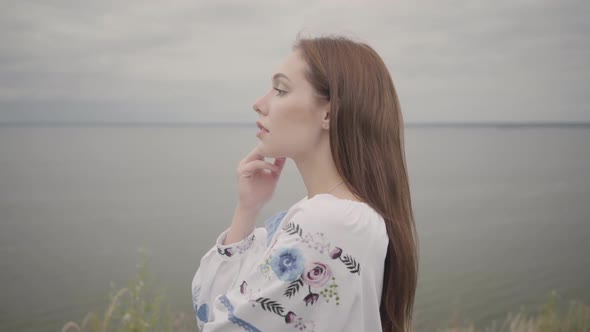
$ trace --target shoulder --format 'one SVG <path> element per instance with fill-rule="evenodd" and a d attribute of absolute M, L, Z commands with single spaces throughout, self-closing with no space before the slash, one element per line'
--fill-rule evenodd
<path fill-rule="evenodd" d="M 293 207 L 282 226 L 283 231 L 289 236 L 300 237 L 306 244 L 320 242 L 329 243 L 333 246 L 342 248 L 346 247 L 360 254 L 368 250 L 374 250 L 378 253 L 386 250 L 388 239 L 384 221 L 380 214 L 365 203 L 341 199 L 325 194 L 302 202 Z M 372 246 L 366 246 L 366 243 L 372 243 Z"/>
<path fill-rule="evenodd" d="M 353 235 L 367 234 L 385 232 L 385 226 L 383 218 L 369 205 L 363 202 L 342 199 L 326 194 L 319 194 L 308 200 L 301 202 L 294 207 L 288 222 L 296 223 L 302 225 L 315 229 L 338 233 L 343 232 Z"/>
<path fill-rule="evenodd" d="M 275 242 L 270 245 L 272 257 L 294 256 L 289 249 L 301 254 L 300 261 L 308 263 L 326 264 L 338 279 L 353 281 L 359 276 L 370 278 L 383 273 L 376 273 L 381 267 L 385 258 L 388 242 L 388 238 L 383 218 L 368 205 L 360 202 L 340 199 L 333 196 L 325 196 L 315 197 L 304 201 L 292 207 L 281 224 L 281 228 Z"/>

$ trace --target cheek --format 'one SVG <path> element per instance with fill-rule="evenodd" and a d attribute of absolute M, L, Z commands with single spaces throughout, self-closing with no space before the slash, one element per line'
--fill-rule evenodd
<path fill-rule="evenodd" d="M 311 121 L 311 114 L 304 98 L 293 93 L 286 96 L 281 100 L 277 102 L 277 113 L 280 113 L 281 122 L 285 125 L 293 127 L 298 127 L 308 125 Z"/>
<path fill-rule="evenodd" d="M 284 148 L 290 150 L 297 150 L 303 147 L 308 147 L 315 144 L 315 134 L 312 129 L 314 120 L 310 106 L 308 106 L 305 96 L 298 95 L 294 93 L 282 97 L 273 97 L 272 101 L 271 110 L 269 114 L 269 122 L 276 133 L 274 137 L 273 143 L 278 144 Z"/>

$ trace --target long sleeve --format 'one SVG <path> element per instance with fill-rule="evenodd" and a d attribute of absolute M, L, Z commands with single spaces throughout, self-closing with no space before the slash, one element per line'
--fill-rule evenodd
<path fill-rule="evenodd" d="M 209 264 L 205 270 L 201 265 L 195 278 L 202 297 L 205 288 L 211 291 L 207 295 L 209 318 L 199 312 L 203 302 L 197 298 L 197 320 L 203 332 L 238 331 L 281 331 L 285 330 L 308 331 L 380 331 L 379 307 L 382 283 L 383 263 L 388 240 L 383 222 L 377 218 L 376 212 L 363 207 L 357 202 L 313 199 L 282 213 L 282 217 L 267 225 L 266 233 L 257 229 L 251 245 L 243 251 L 241 257 L 206 254 L 201 263 Z M 203 283 L 205 274 L 216 282 Z M 256 242 L 256 238 L 266 235 L 265 241 Z"/>
<path fill-rule="evenodd" d="M 287 211 L 281 211 L 265 221 L 265 227 L 258 227 L 244 239 L 238 242 L 227 245 L 223 244 L 229 229 L 224 230 L 218 237 L 215 244 L 201 259 L 199 267 L 193 278 L 192 285 L 192 300 L 198 326 L 200 330 L 204 324 L 213 319 L 210 305 L 215 297 L 224 293 L 234 285 L 238 277 L 245 267 L 252 266 L 262 254 L 267 245 L 268 236 L 274 234 L 279 223 Z"/>

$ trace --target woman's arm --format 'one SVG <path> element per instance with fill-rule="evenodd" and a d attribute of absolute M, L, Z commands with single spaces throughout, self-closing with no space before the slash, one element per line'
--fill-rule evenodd
<path fill-rule="evenodd" d="M 219 235 L 214 246 L 201 258 L 200 264 L 193 278 L 192 285 L 192 300 L 198 326 L 202 327 L 203 324 L 213 319 L 210 304 L 215 297 L 228 291 L 236 282 L 239 275 L 243 274 L 248 267 L 254 266 L 263 254 L 269 238 L 274 234 L 278 225 L 288 211 L 280 211 L 265 221 L 265 227 L 256 228 L 240 241 L 227 244 L 226 238 L 230 230 L 229 227 Z"/>
<path fill-rule="evenodd" d="M 296 211 L 278 230 L 274 239 L 257 259 L 245 261 L 250 267 L 246 269 L 247 273 L 236 273 L 232 278 L 231 287 L 216 297 L 209 296 L 208 307 L 213 318 L 204 321 L 197 311 L 198 321 L 205 332 L 236 331 L 354 331 L 363 325 L 361 290 L 361 270 L 363 246 L 353 241 L 355 230 L 350 228 L 346 221 L 342 220 L 342 214 L 335 211 L 332 215 L 308 207 Z M 216 279 L 221 272 L 217 270 Z"/>
<path fill-rule="evenodd" d="M 244 208 L 238 205 L 236 208 L 231 224 L 226 237 L 223 244 L 228 245 L 240 241 L 244 239 L 254 231 L 256 224 L 256 219 L 260 211 Z"/>

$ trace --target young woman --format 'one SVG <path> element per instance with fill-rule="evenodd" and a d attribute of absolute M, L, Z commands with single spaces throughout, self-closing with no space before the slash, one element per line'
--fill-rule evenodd
<path fill-rule="evenodd" d="M 193 302 L 199 329 L 209 332 L 220 331 L 410 331 L 418 269 L 417 239 L 410 196 L 403 141 L 403 121 L 397 94 L 386 66 L 378 54 L 368 45 L 342 36 L 303 38 L 298 35 L 291 53 L 272 76 L 272 88 L 252 106 L 259 115 L 259 143 L 237 166 L 238 202 L 230 227 L 220 234 L 215 244 L 202 258 L 192 283 Z M 308 194 L 287 210 L 281 211 L 265 221 L 264 226 L 256 228 L 256 219 L 262 207 L 272 198 L 287 157 L 293 160 L 305 183 Z M 273 163 L 265 161 L 264 157 L 275 158 Z"/>

